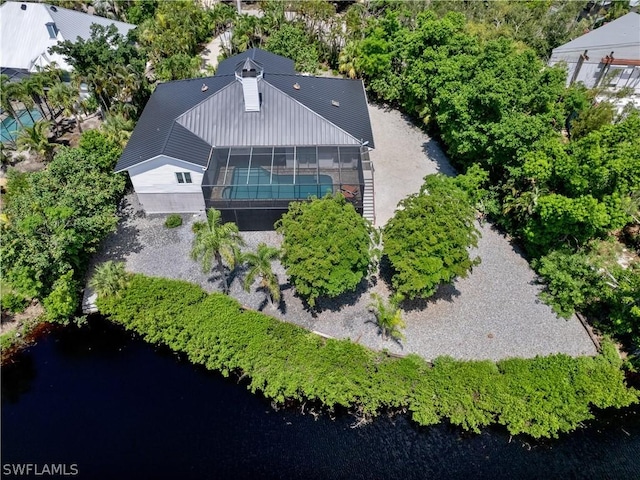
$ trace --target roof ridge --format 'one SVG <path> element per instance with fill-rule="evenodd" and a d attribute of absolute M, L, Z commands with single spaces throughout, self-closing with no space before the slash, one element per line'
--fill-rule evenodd
<path fill-rule="evenodd" d="M 357 139 L 354 135 L 340 127 L 333 122 L 309 107 L 269 82 L 267 79 L 263 78 L 263 81 L 270 86 L 304 108 L 311 112 L 315 115 L 353 139 L 357 142 L 361 144 L 361 139 Z"/>
<path fill-rule="evenodd" d="M 174 122 L 176 122 L 194 109 L 215 96 L 232 85 L 234 84 L 233 80 L 223 87 L 214 92 L 210 94 L 205 98 L 188 109 L 183 112 L 174 119 Z M 229 77 L 232 75 L 224 75 Z M 186 129 L 190 131 L 192 130 Z M 235 80 L 235 74 L 234 77 Z"/>

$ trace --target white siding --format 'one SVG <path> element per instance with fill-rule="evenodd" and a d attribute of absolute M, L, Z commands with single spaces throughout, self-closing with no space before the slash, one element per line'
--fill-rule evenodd
<path fill-rule="evenodd" d="M 204 172 L 203 168 L 177 159 L 161 155 L 155 158 L 135 166 L 128 170 L 134 188 L 137 193 L 198 193 L 202 194 L 201 187 Z M 192 181 L 191 184 L 184 183 L 182 184 L 178 183 L 176 172 L 190 172 Z"/>
<path fill-rule="evenodd" d="M 172 213 L 195 213 L 206 210 L 202 193 L 138 193 L 138 199 L 147 214 Z"/>

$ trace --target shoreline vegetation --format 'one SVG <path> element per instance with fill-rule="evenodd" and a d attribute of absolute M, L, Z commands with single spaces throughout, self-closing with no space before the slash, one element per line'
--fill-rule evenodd
<path fill-rule="evenodd" d="M 246 310 L 235 300 L 221 293 L 208 294 L 198 286 L 182 281 L 148 277 L 137 273 L 117 294 L 98 298 L 98 310 L 113 322 L 141 335 L 147 342 L 166 345 L 174 351 L 185 354 L 189 361 L 228 376 L 233 373 L 249 378 L 248 389 L 280 404 L 290 400 L 320 402 L 328 411 L 344 407 L 366 420 L 384 411 L 406 411 L 417 424 L 423 426 L 436 424 L 446 418 L 454 425 L 475 432 L 491 424 L 503 424 L 512 435 L 525 434 L 535 438 L 555 438 L 560 433 L 575 430 L 586 420 L 594 418 L 591 408 L 624 407 L 637 402 L 640 394 L 634 389 L 626 386 L 622 363 L 612 342 L 604 341 L 601 353 L 595 357 L 573 358 L 563 354 L 527 359 L 510 359 L 497 362 L 485 361 L 459 361 L 445 356 L 430 363 L 414 354 L 400 359 L 391 357 L 385 352 L 375 352 L 348 340 L 325 339 L 295 325 L 283 322 L 256 311 Z"/>

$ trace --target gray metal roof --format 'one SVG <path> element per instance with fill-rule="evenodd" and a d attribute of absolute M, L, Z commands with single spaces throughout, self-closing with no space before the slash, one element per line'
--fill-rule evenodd
<path fill-rule="evenodd" d="M 614 52 L 616 58 L 625 58 L 640 59 L 640 14 L 631 12 L 596 29 L 554 49 L 552 53 L 557 54 L 563 52 L 588 50 L 593 48 L 604 49 Z"/>
<path fill-rule="evenodd" d="M 202 145 L 196 146 L 196 152 L 192 155 L 189 142 L 183 142 L 184 136 L 178 137 L 174 135 L 173 139 L 180 139 L 179 146 L 185 149 L 181 152 L 170 140 L 176 118 L 202 101 L 215 93 L 221 88 L 235 80 L 235 76 L 199 78 L 170 82 L 158 85 L 148 102 L 128 142 L 126 147 L 115 168 L 116 172 L 126 170 L 132 166 L 164 153 L 166 149 L 172 153 L 170 156 L 199 164 L 198 159 L 202 150 Z M 202 84 L 207 86 L 206 91 L 202 91 Z"/>
<path fill-rule="evenodd" d="M 49 13 L 65 40 L 75 41 L 79 37 L 86 40 L 91 37 L 91 25 L 96 24 L 107 27 L 111 25 L 115 25 L 121 35 L 126 35 L 131 29 L 135 28 L 135 25 L 81 12 L 59 7 L 53 7 L 46 5 L 42 5 L 49 9 Z"/>
<path fill-rule="evenodd" d="M 210 144 L 217 147 L 226 146 L 282 146 L 305 145 L 360 145 L 359 140 L 307 107 L 282 92 L 265 81 L 259 81 L 258 88 L 263 100 L 260 110 L 256 112 L 246 112 L 243 107 L 243 88 L 240 81 L 235 81 L 178 118 L 177 122 Z"/>
<path fill-rule="evenodd" d="M 250 57 L 243 54 L 225 60 L 230 68 L 229 75 L 218 74 L 212 77 L 171 82 L 159 85 L 148 102 L 116 167 L 116 171 L 122 171 L 158 155 L 164 154 L 202 166 L 206 165 L 211 147 L 254 146 L 333 145 L 359 145 L 365 141 L 374 146 L 364 87 L 361 81 L 355 80 L 268 73 L 273 70 L 273 64 L 262 63 L 273 56 L 279 59 L 275 64 L 293 65 L 292 61 L 257 49 Z M 264 69 L 264 77 L 257 82 L 262 99 L 261 108 L 259 112 L 245 112 L 242 85 L 235 75 L 236 66 L 247 58 L 259 62 Z"/>
<path fill-rule="evenodd" d="M 274 54 L 264 50 L 253 48 L 232 57 L 226 59 L 219 63 L 216 71 L 216 75 L 233 75 L 239 63 L 241 63 L 247 58 L 257 62 L 260 66 L 264 68 L 264 73 L 272 73 L 295 74 L 294 61 L 285 57 Z"/>
<path fill-rule="evenodd" d="M 374 141 L 370 122 L 365 90 L 362 80 L 308 76 L 304 75 L 286 75 L 272 74 L 264 76 L 266 81 L 288 95 L 309 108 L 362 142 L 368 141 L 370 147 L 374 149 Z M 300 88 L 293 88 L 296 83 Z"/>

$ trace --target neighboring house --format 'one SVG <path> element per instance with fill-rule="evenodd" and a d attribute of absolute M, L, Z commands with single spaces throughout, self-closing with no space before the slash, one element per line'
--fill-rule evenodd
<path fill-rule="evenodd" d="M 363 81 L 336 78 L 316 77 L 296 74 L 292 60 L 258 49 L 252 49 L 221 62 L 215 76 L 159 84 L 148 102 L 116 167 L 115 172 L 128 171 L 139 201 L 147 213 L 199 212 L 211 207 L 221 210 L 225 221 L 235 221 L 242 230 L 260 230 L 273 228 L 273 224 L 287 209 L 291 201 L 340 191 L 362 213 L 371 218 L 373 214 L 372 172 L 367 151 L 374 146 Z"/>
<path fill-rule="evenodd" d="M 568 66 L 567 86 L 576 82 L 582 82 L 587 88 L 604 87 L 605 92 L 615 93 L 628 86 L 633 92 L 624 98 L 617 100 L 611 100 L 620 111 L 627 103 L 632 103 L 640 109 L 640 14 L 631 12 L 584 35 L 553 50 L 549 63 L 551 65 L 563 62 Z"/>
<path fill-rule="evenodd" d="M 96 24 L 104 26 L 115 25 L 121 34 L 126 35 L 135 25 L 125 23 L 72 10 L 40 3 L 8 2 L 0 5 L 0 64 L 3 73 L 14 79 L 18 79 L 44 68 L 53 62 L 64 71 L 73 70 L 61 55 L 48 53 L 48 49 L 58 43 L 66 40 L 75 41 L 79 37 L 85 40 L 90 38 L 91 25 Z"/>

